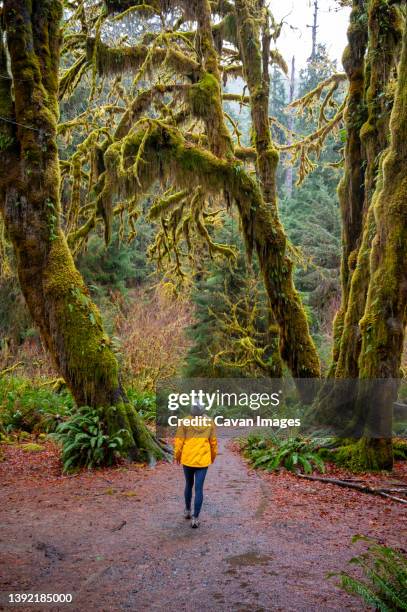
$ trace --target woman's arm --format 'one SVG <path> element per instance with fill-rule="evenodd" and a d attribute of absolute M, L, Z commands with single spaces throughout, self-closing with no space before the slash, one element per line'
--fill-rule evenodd
<path fill-rule="evenodd" d="M 185 441 L 185 429 L 183 425 L 182 425 L 177 428 L 176 434 L 174 440 L 174 457 L 177 463 L 180 463 L 181 459 L 182 451 Z"/>
<path fill-rule="evenodd" d="M 211 430 L 209 440 L 211 452 L 211 460 L 213 463 L 218 453 L 218 446 L 216 434 L 216 429 L 214 423 L 212 423 L 211 428 Z"/>

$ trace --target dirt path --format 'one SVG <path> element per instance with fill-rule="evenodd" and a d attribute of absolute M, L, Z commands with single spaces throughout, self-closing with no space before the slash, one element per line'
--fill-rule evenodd
<path fill-rule="evenodd" d="M 3 463 L 0 524 L 0 592 L 73 593 L 75 603 L 63 609 L 110 611 L 115 610 L 215 611 L 279 611 L 362 610 L 360 603 L 339 590 L 325 576 L 328 571 L 341 569 L 356 551 L 349 546 L 350 536 L 361 531 L 383 535 L 387 525 L 386 542 L 400 545 L 406 537 L 399 508 L 394 504 L 349 491 L 341 494 L 348 502 L 340 510 L 341 524 L 329 513 L 334 493 L 320 504 L 318 496 L 324 498 L 327 489 L 304 483 L 296 490 L 297 482 L 293 476 L 274 483 L 247 469 L 240 457 L 221 442 L 221 455 L 207 475 L 201 528 L 193 531 L 182 515 L 183 472 L 176 466 L 160 465 L 151 470 L 133 469 L 110 470 L 68 478 L 59 476 L 51 458 L 43 473 L 40 466 L 20 480 L 6 480 L 11 468 Z M 51 608 L 25 606 L 26 611 Z"/>

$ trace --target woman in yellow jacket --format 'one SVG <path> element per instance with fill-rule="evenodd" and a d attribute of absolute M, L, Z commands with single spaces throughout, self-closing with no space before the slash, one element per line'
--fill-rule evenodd
<path fill-rule="evenodd" d="M 215 461 L 217 453 L 217 441 L 214 424 L 208 416 L 203 416 L 205 408 L 201 405 L 194 405 L 191 410 L 191 416 L 185 419 L 183 424 L 179 426 L 175 437 L 174 448 L 175 460 L 183 465 L 185 480 L 185 506 L 184 515 L 186 519 L 192 518 L 191 527 L 195 528 L 199 527 L 199 516 L 203 501 L 203 488 L 208 466 Z M 192 492 L 195 482 L 194 512 L 191 518 L 191 510 Z"/>

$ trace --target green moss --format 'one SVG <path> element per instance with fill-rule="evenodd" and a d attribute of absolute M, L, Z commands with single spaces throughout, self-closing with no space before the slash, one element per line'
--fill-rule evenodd
<path fill-rule="evenodd" d="M 186 76 L 194 79 L 200 70 L 199 64 L 191 58 L 178 50 L 171 47 L 171 41 L 167 41 L 169 46 L 152 48 L 143 44 L 132 47 L 110 47 L 100 41 L 95 41 L 95 39 L 88 39 L 87 44 L 87 60 L 91 62 L 96 62 L 97 73 L 103 76 L 117 74 L 122 74 L 125 72 L 137 72 L 143 65 L 147 58 L 151 67 L 158 67 L 166 64 L 180 76 Z"/>
<path fill-rule="evenodd" d="M 347 468 L 356 473 L 370 471 L 372 472 L 386 470 L 392 470 L 393 466 L 393 455 L 391 441 L 379 439 L 369 440 L 363 438 L 354 442 L 338 448 L 333 455 L 333 460 L 339 465 Z"/>
<path fill-rule="evenodd" d="M 214 105 L 218 104 L 220 99 L 220 89 L 219 84 L 215 76 L 206 72 L 197 83 L 191 86 L 189 95 L 190 97 L 190 102 L 193 113 L 198 117 L 203 118 L 207 118 L 213 115 L 213 109 Z"/>
<path fill-rule="evenodd" d="M 28 453 L 35 452 L 40 452 L 44 450 L 44 447 L 38 444 L 32 443 L 27 443 L 29 444 L 24 444 L 20 445 L 21 450 Z"/>
<path fill-rule="evenodd" d="M 401 33 L 400 26 L 400 12 L 398 8 L 380 0 L 370 1 L 368 16 L 369 39 L 367 61 L 361 78 L 360 71 L 363 66 L 363 55 L 359 54 L 359 66 L 355 61 L 353 51 L 360 49 L 360 6 L 359 0 L 355 0 L 351 18 L 350 53 L 345 66 L 351 82 L 357 78 L 358 88 L 350 89 L 350 96 L 357 92 L 352 106 L 350 97 L 346 117 L 348 122 L 348 139 L 345 157 L 345 175 L 339 192 L 344 226 L 344 246 L 342 262 L 342 309 L 346 311 L 336 373 L 338 377 L 356 377 L 359 373 L 359 357 L 361 349 L 361 322 L 365 309 L 370 277 L 370 263 L 372 242 L 376 232 L 375 203 L 381 188 L 379 163 L 383 152 L 388 144 L 389 126 L 389 111 L 391 104 L 388 93 L 388 85 L 397 60 Z M 359 126 L 365 107 L 367 114 L 358 134 L 354 132 Z M 356 194 L 364 208 L 352 206 Z M 358 216 L 363 222 L 357 232 L 354 222 Z M 364 77 L 365 85 L 362 98 L 360 86 Z M 372 354 L 379 348 L 370 344 Z M 363 148 L 357 146 L 357 138 L 363 144 Z M 364 172 L 354 172 L 358 168 L 364 168 Z M 364 190 L 361 182 L 364 173 Z M 357 249 L 356 266 L 354 265 Z"/>
<path fill-rule="evenodd" d="M 53 330 L 53 345 L 54 357 L 80 405 L 92 405 L 100 399 L 101 390 L 111 389 L 112 391 L 118 387 L 118 366 L 109 341 L 103 330 L 99 311 L 91 301 L 82 279 L 75 266 L 65 239 L 61 234 L 53 242 L 50 250 L 47 269 L 44 274 L 43 284 L 50 325 Z M 78 398 L 78 388 L 81 396 Z"/>

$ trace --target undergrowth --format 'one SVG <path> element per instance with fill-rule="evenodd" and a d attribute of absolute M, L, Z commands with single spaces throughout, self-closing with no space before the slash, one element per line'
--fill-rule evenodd
<path fill-rule="evenodd" d="M 51 381 L 32 381 L 26 378 L 14 376 L 2 376 L 0 380 L 0 430 L 4 435 L 13 433 L 26 432 L 35 434 L 55 432 L 59 424 L 63 422 L 76 412 L 75 403 L 69 390 L 62 384 L 58 385 L 58 391 L 54 388 Z M 146 422 L 153 422 L 156 417 L 156 408 L 155 395 L 151 392 L 138 392 L 131 388 L 126 390 L 128 398 L 134 407 Z"/>
<path fill-rule="evenodd" d="M 384 612 L 407 610 L 407 558 L 404 553 L 393 548 L 382 545 L 372 539 L 361 536 L 354 536 L 353 542 L 364 540 L 370 543 L 366 552 L 352 558 L 349 563 L 358 566 L 363 571 L 363 579 L 344 570 L 338 573 L 330 573 L 328 577 L 336 576 L 340 578 L 339 586 L 349 593 L 362 599 L 367 606 L 379 611 Z"/>
<path fill-rule="evenodd" d="M 277 436 L 270 436 L 264 437 L 257 435 L 250 435 L 243 444 L 243 451 L 245 456 L 253 467 L 263 469 L 270 472 L 277 470 L 283 467 L 291 471 L 302 471 L 308 475 L 314 471 L 325 472 L 325 465 L 323 460 L 319 454 L 319 441 L 299 436 L 292 438 L 280 438 Z"/>
<path fill-rule="evenodd" d="M 85 467 L 90 468 L 102 466 L 110 466 L 116 462 L 125 443 L 126 430 L 119 430 L 115 436 L 109 436 L 105 429 L 97 411 L 88 407 L 82 407 L 66 421 L 58 426 L 56 432 L 53 437 L 62 445 L 62 457 L 63 469 L 65 473 Z"/>
<path fill-rule="evenodd" d="M 65 388 L 57 393 L 47 385 L 43 383 L 34 384 L 27 379 L 14 376 L 0 377 L 0 429 L 7 433 L 18 431 L 23 431 L 31 433 L 46 433 L 53 432 L 61 421 L 72 413 L 74 402 L 70 393 Z"/>

